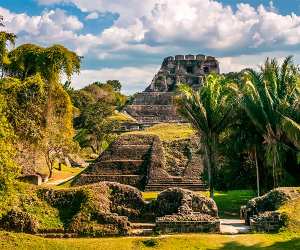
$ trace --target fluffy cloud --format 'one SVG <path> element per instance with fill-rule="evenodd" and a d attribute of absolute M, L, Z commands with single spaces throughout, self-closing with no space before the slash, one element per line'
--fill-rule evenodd
<path fill-rule="evenodd" d="M 120 15 L 118 19 L 113 26 L 105 30 L 102 35 L 110 42 L 117 37 L 118 43 L 128 43 L 139 42 L 145 44 L 159 46 L 170 45 L 175 46 L 182 50 L 184 48 L 208 50 L 218 54 L 233 53 L 240 51 L 251 53 L 254 51 L 266 51 L 272 48 L 280 48 L 298 45 L 300 44 L 300 18 L 294 14 L 284 16 L 276 12 L 273 3 L 268 7 L 260 6 L 256 9 L 248 4 L 237 4 L 237 10 L 233 11 L 231 7 L 224 5 L 217 1 L 207 0 L 146 0 L 142 1 L 138 0 L 128 0 L 125 2 L 121 0 L 95 0 L 91 1 L 83 0 L 68 0 L 60 1 L 58 0 L 54 2 L 71 2 L 83 11 L 93 11 L 117 13 Z M 40 3 L 47 4 L 53 3 L 53 0 L 40 0 Z M 108 36 L 113 38 L 107 39 Z"/>
<path fill-rule="evenodd" d="M 96 12 L 92 12 L 86 16 L 85 19 L 87 20 L 91 20 L 99 18 L 99 14 Z"/>
<path fill-rule="evenodd" d="M 84 28 L 83 23 L 75 16 L 67 15 L 65 11 L 61 9 L 57 9 L 48 11 L 44 11 L 40 16 L 30 16 L 24 13 L 18 14 L 9 11 L 9 10 L 0 7 L 0 15 L 4 16 L 4 21 L 5 27 L 0 27 L 0 29 L 9 30 L 7 31 L 13 32 L 18 35 L 18 43 L 23 43 L 34 42 L 46 46 L 55 43 L 61 43 L 76 51 L 79 54 L 83 55 L 97 45 L 101 44 L 100 38 L 90 34 L 79 34 L 78 32 Z"/>
<path fill-rule="evenodd" d="M 128 94 L 132 94 L 138 91 L 142 91 L 151 81 L 154 75 L 160 67 L 156 65 L 150 65 L 143 67 L 123 67 L 115 69 L 113 68 L 105 68 L 97 70 L 82 70 L 80 75 L 74 76 L 72 80 L 73 86 L 76 88 L 81 88 L 87 85 L 96 81 L 104 81 L 112 79 L 116 79 L 120 80 L 123 85 L 124 92 Z"/>
<path fill-rule="evenodd" d="M 36 0 L 41 4 L 50 7 L 60 3 L 76 5 L 86 15 L 85 19 L 90 21 L 108 13 L 116 13 L 118 17 L 111 26 L 92 34 L 84 32 L 84 24 L 75 16 L 69 15 L 61 9 L 47 10 L 39 16 L 34 16 L 13 13 L 6 9 L 0 7 L 0 15 L 5 16 L 6 28 L 13 32 L 17 33 L 20 42 L 33 42 L 48 45 L 54 43 L 62 43 L 71 49 L 84 56 L 87 61 L 92 59 L 96 63 L 100 62 L 107 67 L 99 70 L 83 70 L 80 76 L 73 80 L 78 88 L 93 81 L 118 78 L 125 83 L 124 89 L 131 93 L 137 90 L 141 90 L 149 83 L 157 68 L 151 64 L 159 64 L 164 56 L 179 54 L 198 53 L 211 54 L 219 57 L 222 72 L 236 71 L 246 67 L 252 67 L 263 62 L 266 56 L 276 56 L 283 57 L 289 54 L 297 54 L 300 47 L 300 17 L 292 13 L 288 15 L 283 15 L 279 13 L 274 5 L 253 7 L 249 4 L 239 3 L 234 10 L 229 6 L 215 0 L 113 0 Z M 120 69 L 114 69 L 117 63 Z M 143 63 L 147 66 L 139 67 Z M 92 66 L 97 69 L 97 64 Z M 127 63 L 132 67 L 126 67 Z"/>

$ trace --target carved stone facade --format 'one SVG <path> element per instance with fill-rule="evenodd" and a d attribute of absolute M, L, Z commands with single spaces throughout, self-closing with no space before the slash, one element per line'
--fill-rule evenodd
<path fill-rule="evenodd" d="M 151 83 L 151 85 L 146 88 L 145 92 L 170 92 L 174 91 L 179 83 L 184 83 L 188 84 L 194 88 L 199 88 L 202 84 L 204 76 L 210 73 L 219 73 L 219 63 L 214 57 L 202 55 L 177 55 L 174 57 L 170 56 L 170 57 L 165 58 L 158 73 L 156 74 Z"/>
<path fill-rule="evenodd" d="M 165 58 L 158 73 L 154 77 L 151 83 L 144 92 L 136 94 L 132 104 L 128 106 L 123 110 L 137 120 L 139 124 L 150 125 L 163 122 L 172 123 L 180 123 L 185 121 L 177 114 L 176 109 L 173 103 L 174 92 L 179 83 L 184 83 L 189 84 L 192 88 L 197 89 L 202 85 L 204 76 L 210 73 L 219 73 L 219 63 L 214 57 L 201 55 L 177 55 L 174 57 L 169 57 Z"/>

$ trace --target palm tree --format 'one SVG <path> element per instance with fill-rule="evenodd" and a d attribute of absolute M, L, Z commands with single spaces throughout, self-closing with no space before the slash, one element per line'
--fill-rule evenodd
<path fill-rule="evenodd" d="M 246 80 L 244 85 L 240 87 L 242 98 L 241 103 L 251 121 L 254 125 L 256 129 L 264 139 L 265 151 L 265 157 L 267 165 L 271 167 L 273 178 L 273 186 L 277 187 L 279 183 L 286 151 L 291 149 L 299 152 L 300 142 L 299 108 L 297 106 L 299 101 L 300 85 L 299 72 L 292 62 L 292 57 L 286 57 L 281 67 L 275 59 L 269 60 L 268 58 L 265 63 L 261 68 L 259 72 L 250 69 L 246 70 Z"/>
<path fill-rule="evenodd" d="M 16 35 L 12 33 L 8 33 L 4 31 L 1 31 L 0 34 L 0 67 L 2 71 L 1 76 L 1 78 L 3 78 L 5 66 L 9 64 L 8 51 L 7 45 L 9 43 L 13 45 L 15 44 Z M 0 22 L 1 24 L 1 20 L 0 18 Z"/>
<path fill-rule="evenodd" d="M 197 91 L 192 90 L 188 85 L 180 84 L 179 89 L 181 95 L 178 100 L 178 109 L 182 116 L 187 119 L 198 132 L 200 136 L 202 145 L 204 146 L 205 158 L 207 167 L 210 196 L 212 199 L 214 196 L 214 178 L 216 169 L 218 138 L 220 134 L 229 123 L 232 109 L 229 92 L 227 90 L 226 82 L 225 78 L 217 75 L 209 75 L 206 79 L 203 86 Z"/>

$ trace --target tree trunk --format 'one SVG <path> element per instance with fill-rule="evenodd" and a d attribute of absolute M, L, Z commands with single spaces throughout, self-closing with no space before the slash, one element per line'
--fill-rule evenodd
<path fill-rule="evenodd" d="M 255 158 L 256 171 L 256 175 L 257 187 L 257 195 L 259 198 L 260 194 L 260 185 L 259 170 L 257 156 L 257 151 L 255 146 L 254 156 Z"/>
<path fill-rule="evenodd" d="M 211 163 L 212 165 L 211 158 L 212 160 L 211 155 L 211 148 L 207 145 L 205 146 L 206 160 L 207 164 L 208 180 L 209 190 L 210 194 L 210 198 L 214 199 L 214 193 L 212 177 L 212 167 Z"/>
<path fill-rule="evenodd" d="M 52 167 L 49 171 L 49 177 L 47 178 L 51 179 L 53 175 L 53 169 Z"/>

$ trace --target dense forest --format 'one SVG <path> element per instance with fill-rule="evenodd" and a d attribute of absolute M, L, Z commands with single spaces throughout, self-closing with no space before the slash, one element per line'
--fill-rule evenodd
<path fill-rule="evenodd" d="M 49 177 L 52 176 L 55 163 L 64 160 L 65 156 L 70 153 L 99 155 L 117 136 L 116 132 L 120 125 L 117 119 L 111 119 L 115 112 L 121 110 L 129 99 L 121 93 L 121 83 L 117 80 L 93 83 L 79 90 L 73 89 L 70 81 L 73 74 L 79 74 L 82 58 L 72 51 L 60 45 L 55 45 L 46 48 L 33 44 L 24 44 L 14 48 L 17 37 L 13 34 L 1 31 L 0 36 L 0 66 L 1 70 L 0 89 L 0 189 L 2 193 L 13 189 L 13 184 L 21 174 L 41 171 L 42 167 L 47 166 Z M 180 113 L 189 120 L 199 135 L 205 151 L 199 153 L 204 155 L 207 168 L 207 177 L 213 197 L 213 189 L 230 189 L 253 188 L 264 192 L 274 187 L 299 185 L 300 181 L 299 163 L 300 159 L 300 70 L 293 62 L 292 57 L 288 57 L 281 65 L 274 59 L 267 59 L 265 63 L 258 71 L 247 69 L 240 72 L 221 75 L 211 75 L 206 78 L 203 86 L 196 91 L 183 84 L 179 86 L 177 101 Z M 63 82 L 64 77 L 68 80 Z"/>

